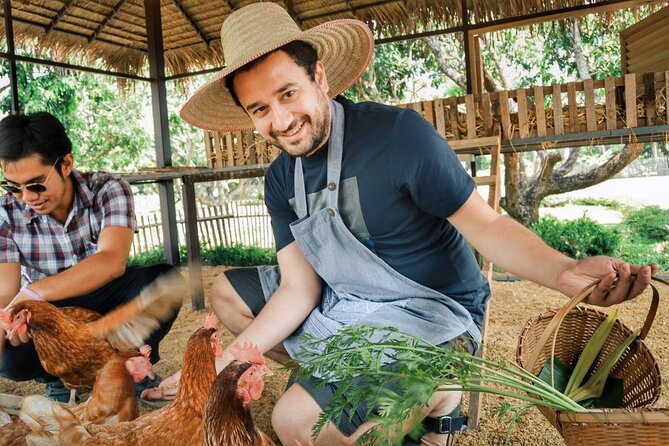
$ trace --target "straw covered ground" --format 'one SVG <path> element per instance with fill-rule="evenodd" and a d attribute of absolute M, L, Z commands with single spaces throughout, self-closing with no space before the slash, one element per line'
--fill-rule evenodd
<path fill-rule="evenodd" d="M 516 339 L 526 321 L 544 311 L 561 305 L 566 301 L 560 294 L 526 281 L 514 282 L 494 282 L 491 306 L 489 336 L 489 358 L 515 360 Z M 156 371 L 164 377 L 180 368 L 182 350 L 189 336 L 203 321 L 210 307 L 203 311 L 193 312 L 189 302 L 184 302 L 184 306 L 176 322 L 161 347 L 162 360 L 156 366 Z M 500 404 L 501 399 L 485 395 L 484 404 L 486 412 L 478 430 L 464 432 L 457 440 L 456 445 L 468 446 L 503 445 L 507 427 L 493 418 L 491 411 Z M 510 445 L 565 445 L 558 434 L 536 410 L 529 415 L 513 430 Z M 261 428 L 273 435 L 270 424 L 271 410 L 284 389 L 288 375 L 277 364 L 272 363 L 275 373 L 271 378 L 260 401 L 253 406 L 254 419 Z M 669 336 L 669 323 L 665 315 L 669 314 L 669 303 L 662 299 L 658 315 L 647 341 L 660 365 L 663 375 L 669 366 L 669 354 L 666 340 Z M 649 303 L 649 295 L 622 305 L 620 319 L 627 325 L 635 328 L 641 326 Z M 43 385 L 35 383 L 14 383 L 0 378 L 0 392 L 21 395 L 43 392 Z M 205 296 L 209 294 L 214 277 L 226 267 L 203 267 Z M 663 394 L 656 407 L 669 407 L 667 397 Z M 223 340 L 225 344 L 233 338 L 228 333 Z M 662 289 L 661 293 L 666 294 L 669 290 Z M 148 412 L 149 406 L 142 409 Z"/>

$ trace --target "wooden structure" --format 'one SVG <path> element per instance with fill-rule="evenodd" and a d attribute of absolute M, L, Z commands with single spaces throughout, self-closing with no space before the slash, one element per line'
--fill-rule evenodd
<path fill-rule="evenodd" d="M 402 105 L 415 110 L 423 116 L 455 147 L 452 141 L 465 141 L 492 136 L 496 127 L 501 128 L 501 152 L 538 150 L 547 148 L 599 144 L 630 143 L 667 140 L 669 133 L 669 108 L 667 102 L 669 87 L 669 71 L 664 72 L 631 73 L 619 78 L 592 80 L 556 85 L 447 98 Z M 204 132 L 206 154 L 209 167 L 215 168 L 269 163 L 278 155 L 279 150 L 265 141 L 255 131 L 242 132 Z M 477 150 L 474 144 L 468 150 L 472 154 Z"/>
<path fill-rule="evenodd" d="M 649 71 L 669 71 L 669 27 L 669 7 L 665 7 L 623 31 L 620 35 L 622 63 L 622 73 L 641 73 Z"/>
<path fill-rule="evenodd" d="M 499 212 L 500 188 L 501 177 L 500 172 L 501 137 L 498 126 L 495 136 L 491 136 L 473 139 L 455 140 L 450 142 L 451 146 L 460 159 L 469 165 L 470 171 L 477 188 L 487 187 L 487 202 L 495 211 Z M 482 415 L 482 392 L 471 392 L 469 396 L 468 419 L 468 428 L 476 429 Z M 481 327 L 482 339 L 482 344 L 476 354 L 480 357 L 484 357 L 487 340 L 486 334 L 489 321 L 489 312 L 486 307 L 483 323 Z M 484 257 L 483 259 L 477 251 L 476 255 L 483 273 L 489 282 L 493 279 L 493 263 Z M 486 175 L 479 175 L 475 157 L 490 154 L 490 172 Z"/>

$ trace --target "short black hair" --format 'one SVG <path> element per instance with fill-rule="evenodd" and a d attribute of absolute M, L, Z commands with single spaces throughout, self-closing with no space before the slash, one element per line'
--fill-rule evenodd
<path fill-rule="evenodd" d="M 9 115 L 0 121 L 0 161 L 3 165 L 8 162 L 14 162 L 37 154 L 44 165 L 52 165 L 72 151 L 72 144 L 62 123 L 54 116 L 47 112 L 36 112 L 38 113 Z"/>
<path fill-rule="evenodd" d="M 233 87 L 233 82 L 236 75 L 243 72 L 247 72 L 264 60 L 271 54 L 278 51 L 282 51 L 288 54 L 298 66 L 304 68 L 310 80 L 315 81 L 316 66 L 318 59 L 318 55 L 317 51 L 313 45 L 307 42 L 300 40 L 295 40 L 284 45 L 275 50 L 261 56 L 244 65 L 231 73 L 225 79 L 225 86 L 230 92 L 233 99 L 238 106 L 243 107 L 239 101 Z"/>

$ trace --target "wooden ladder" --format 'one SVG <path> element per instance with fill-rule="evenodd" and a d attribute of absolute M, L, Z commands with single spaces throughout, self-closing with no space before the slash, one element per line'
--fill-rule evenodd
<path fill-rule="evenodd" d="M 488 204 L 499 213 L 500 185 L 500 166 L 501 136 L 498 128 L 496 136 L 492 136 L 479 138 L 449 141 L 449 144 L 458 156 L 460 160 L 470 164 L 471 173 L 477 188 L 484 186 L 488 187 Z M 478 392 L 471 392 L 469 396 L 468 425 L 469 429 L 476 429 L 480 420 L 482 412 L 482 394 Z M 476 164 L 476 156 L 491 154 L 491 161 L 490 174 L 484 176 L 478 175 Z M 476 257 L 487 280 L 491 283 L 493 272 L 493 263 L 476 252 Z M 489 312 L 486 307 L 484 319 L 481 329 L 482 335 L 482 345 L 475 355 L 484 357 L 487 340 L 486 333 Z"/>

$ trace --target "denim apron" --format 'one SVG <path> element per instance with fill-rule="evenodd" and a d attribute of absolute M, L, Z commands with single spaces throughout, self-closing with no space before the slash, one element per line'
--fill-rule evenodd
<path fill-rule="evenodd" d="M 392 327 L 438 345 L 464 334 L 480 341 L 481 334 L 468 311 L 460 304 L 448 296 L 418 283 L 397 272 L 359 241 L 345 225 L 338 211 L 338 197 L 344 134 L 344 111 L 341 104 L 332 101 L 333 124 L 329 141 L 327 165 L 327 207 L 308 216 L 306 193 L 301 158 L 296 159 L 294 180 L 297 220 L 290 225 L 291 231 L 302 253 L 324 282 L 321 302 L 294 333 L 284 341 L 284 346 L 292 358 L 300 357 L 301 335 L 307 333 L 321 339 L 331 336 L 343 326 L 354 323 L 379 327 Z M 280 278 L 278 267 L 263 267 L 258 270 L 266 300 L 278 286 Z"/>

